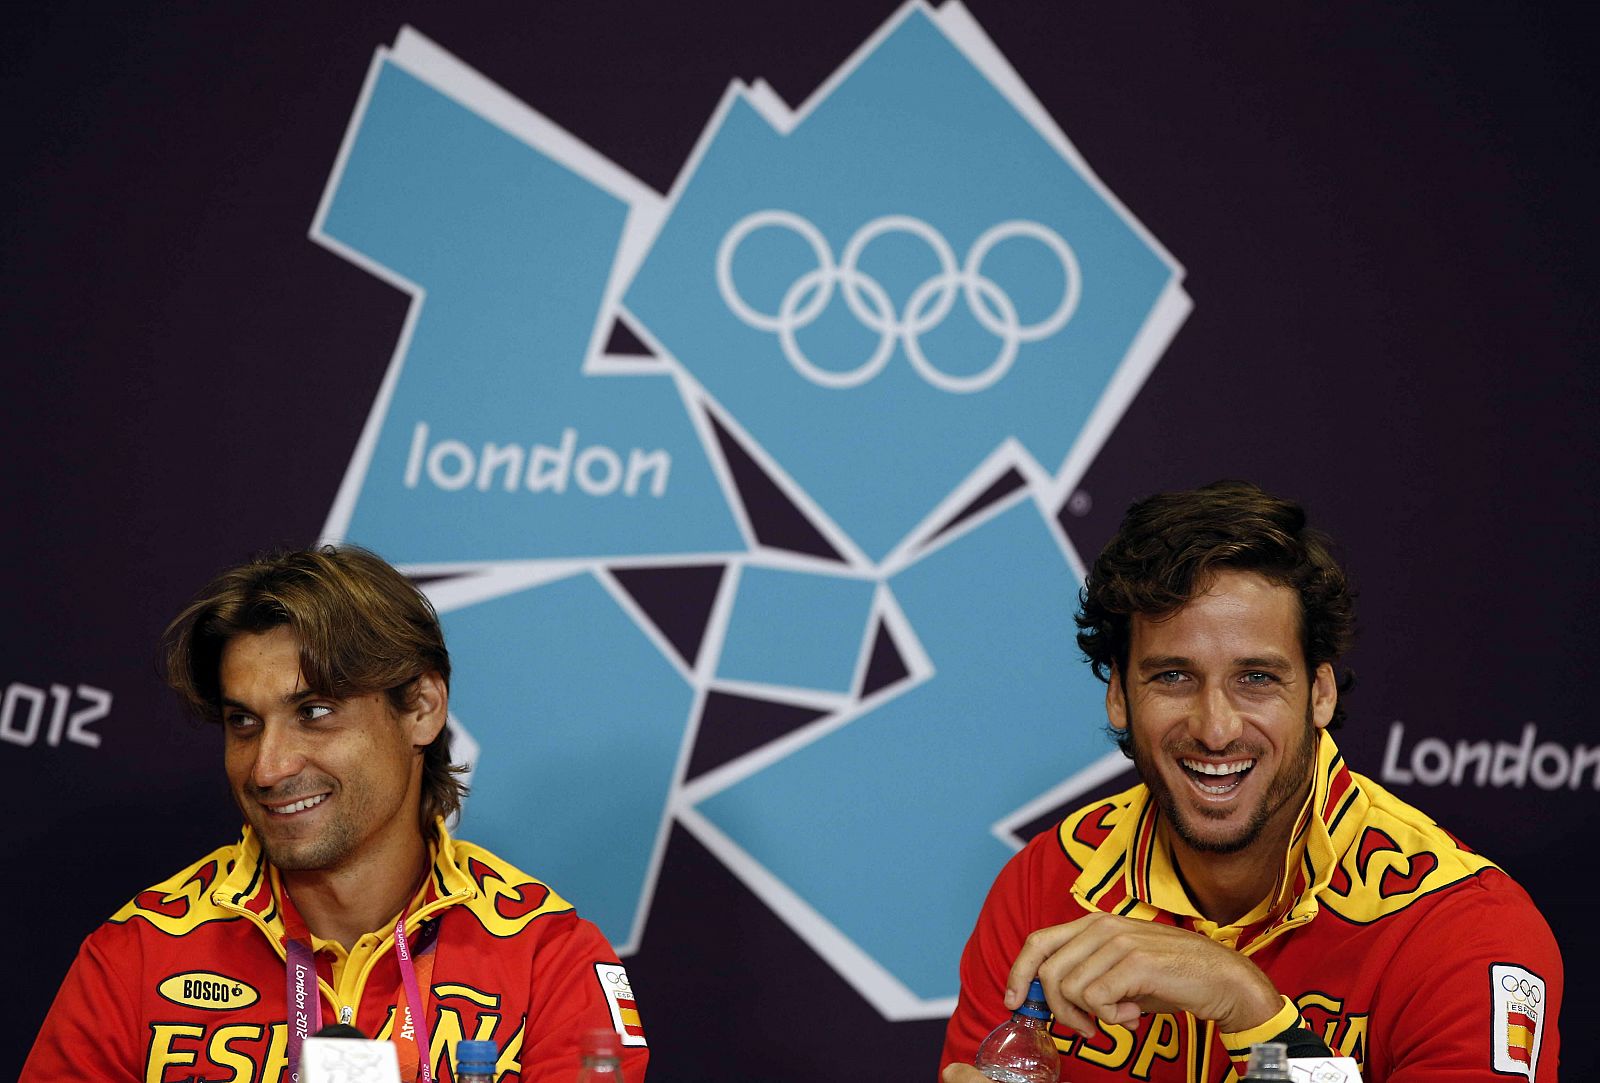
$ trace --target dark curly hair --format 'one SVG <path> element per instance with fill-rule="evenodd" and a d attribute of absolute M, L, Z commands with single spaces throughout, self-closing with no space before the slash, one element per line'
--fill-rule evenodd
<path fill-rule="evenodd" d="M 237 636 L 288 626 L 300 642 L 300 669 L 308 686 L 320 694 L 342 697 L 382 692 L 397 712 L 413 705 L 418 677 L 434 671 L 448 688 L 451 664 L 433 605 L 409 580 L 373 553 L 357 546 L 333 546 L 269 553 L 219 574 L 168 626 L 164 639 L 164 678 L 193 712 L 207 721 L 221 721 L 220 660 L 226 642 Z M 424 751 L 420 815 L 423 832 L 430 832 L 436 817 L 457 812 L 466 789 L 459 776 L 466 768 L 451 762 L 448 725 Z"/>
<path fill-rule="evenodd" d="M 1255 572 L 1296 592 L 1300 600 L 1300 637 L 1308 671 L 1337 660 L 1349 649 L 1354 637 L 1354 592 L 1332 552 L 1328 536 L 1308 525 L 1301 505 L 1271 496 L 1247 481 L 1219 481 L 1195 490 L 1161 493 L 1131 505 L 1117 533 L 1095 561 L 1081 593 L 1077 640 L 1094 672 L 1103 682 L 1126 673 L 1133 615 L 1162 616 L 1182 607 L 1203 587 L 1213 569 L 1226 568 Z M 1342 696 L 1335 708 L 1330 728 L 1345 718 Z M 1112 731 L 1119 745 L 1128 752 L 1129 733 Z M 1354 680 L 1347 671 L 1337 684 L 1342 694 Z"/>

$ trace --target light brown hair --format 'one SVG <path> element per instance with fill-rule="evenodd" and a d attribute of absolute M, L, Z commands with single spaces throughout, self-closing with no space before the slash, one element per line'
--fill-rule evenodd
<path fill-rule="evenodd" d="M 221 721 L 220 661 L 224 646 L 234 637 L 289 626 L 300 644 L 300 671 L 308 687 L 319 694 L 339 698 L 382 692 L 396 711 L 411 707 L 418 677 L 434 671 L 449 689 L 450 660 L 432 603 L 409 581 L 377 555 L 356 546 L 328 546 L 313 549 L 272 552 L 221 573 L 169 624 L 164 637 L 164 678 L 196 715 L 208 721 Z M 450 731 L 446 725 L 424 751 L 420 827 L 428 833 L 436 817 L 456 813 L 466 789 L 459 776 L 466 768 L 450 763 Z"/>

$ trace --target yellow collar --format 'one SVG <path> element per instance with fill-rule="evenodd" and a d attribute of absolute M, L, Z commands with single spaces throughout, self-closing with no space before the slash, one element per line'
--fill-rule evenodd
<path fill-rule="evenodd" d="M 1311 919 L 1318 910 L 1317 896 L 1333 876 L 1339 856 L 1352 842 L 1368 801 L 1329 734 L 1319 730 L 1313 788 L 1299 814 L 1273 892 L 1233 926 L 1220 927 L 1200 917 L 1182 885 L 1170 852 L 1157 829 L 1160 812 L 1142 783 L 1113 800 L 1124 807 L 1114 827 L 1086 863 L 1071 892 L 1087 908 L 1173 924 L 1181 923 L 1248 953 L 1284 932 Z"/>
<path fill-rule="evenodd" d="M 257 839 L 249 826 L 245 826 L 235 850 L 231 868 L 212 890 L 213 901 L 227 909 L 249 912 L 269 934 L 280 941 L 285 932 L 281 902 L 281 887 L 277 870 L 268 863 Z M 479 890 L 473 879 L 459 864 L 454 842 L 442 818 L 436 820 L 430 844 L 430 866 L 427 876 L 408 906 L 408 913 L 414 914 L 443 900 L 457 900 L 470 897 Z M 321 950 L 333 942 L 313 938 L 314 950 Z"/>

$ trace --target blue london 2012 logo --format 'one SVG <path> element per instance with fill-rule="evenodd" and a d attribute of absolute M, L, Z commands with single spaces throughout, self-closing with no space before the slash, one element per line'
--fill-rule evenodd
<path fill-rule="evenodd" d="M 426 580 L 458 662 L 451 723 L 476 766 L 462 831 L 555 884 L 627 952 L 639 943 L 670 825 L 688 829 L 889 1018 L 929 1017 L 951 1010 L 957 957 L 987 884 L 1018 843 L 1010 829 L 1115 767 L 1100 729 L 1102 689 L 1077 659 L 1072 619 L 1082 568 L 1055 516 L 1189 309 L 1180 267 L 1107 191 L 962 6 L 908 3 L 805 103 L 793 110 L 763 83 L 731 85 L 670 194 L 663 197 L 409 28 L 377 54 L 312 229 L 313 238 L 412 296 L 406 323 L 324 534 L 365 544 Z M 811 721 L 692 775 L 689 759 L 708 701 L 721 695 L 803 707 Z M 676 569 L 709 586 L 699 638 L 673 638 L 641 604 L 629 576 Z M 799 549 L 759 534 L 735 484 L 730 445 L 763 471 L 819 541 Z M 892 643 L 905 675 L 881 688 L 863 682 L 880 641 Z M 1023 482 L 973 515 L 963 509 L 1011 475 Z M 610 349 L 621 326 L 646 350 Z"/>

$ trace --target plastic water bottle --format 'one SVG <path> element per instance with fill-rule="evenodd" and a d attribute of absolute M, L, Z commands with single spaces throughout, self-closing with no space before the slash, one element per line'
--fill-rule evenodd
<path fill-rule="evenodd" d="M 581 1064 L 576 1083 L 624 1083 L 620 1065 L 621 1051 L 619 1036 L 614 1030 L 600 1028 L 584 1032 L 581 1048 Z"/>
<path fill-rule="evenodd" d="M 1059 1054 L 1050 1033 L 1050 1016 L 1041 984 L 1036 978 L 1030 985 L 1025 1001 L 1010 1018 L 988 1035 L 978 1049 L 974 1063 L 983 1075 L 997 1083 L 1057 1083 L 1060 1069 Z"/>
<path fill-rule="evenodd" d="M 1281 1042 L 1265 1042 L 1251 1046 L 1243 1081 L 1262 1081 L 1262 1083 L 1278 1083 L 1291 1080 L 1286 1044 Z"/>
<path fill-rule="evenodd" d="M 491 1040 L 460 1040 L 455 1046 L 456 1066 L 454 1078 L 457 1083 L 494 1083 L 498 1053 L 497 1043 Z"/>

